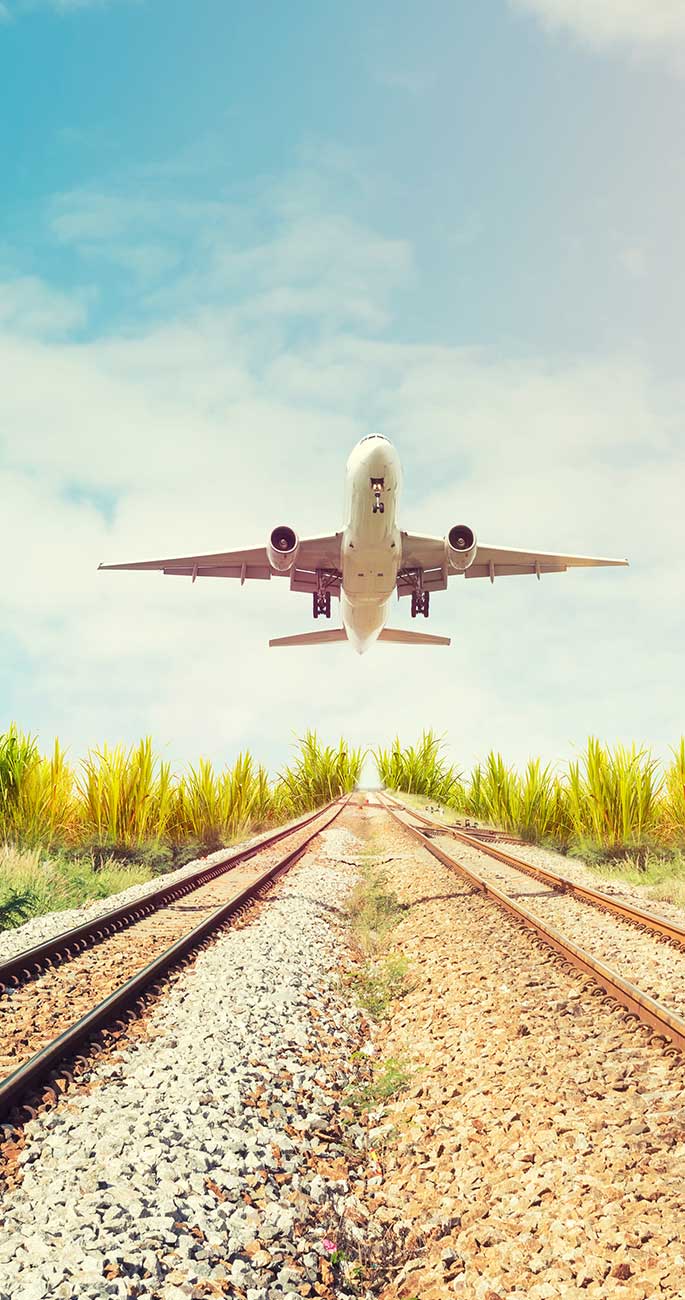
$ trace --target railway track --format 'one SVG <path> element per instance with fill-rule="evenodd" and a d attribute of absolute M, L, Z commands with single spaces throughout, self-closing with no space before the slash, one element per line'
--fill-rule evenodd
<path fill-rule="evenodd" d="M 443 826 L 384 794 L 379 801 L 393 819 L 440 862 L 466 879 L 470 885 L 492 899 L 519 923 L 533 932 L 541 943 L 555 950 L 569 965 L 589 976 L 608 997 L 622 1006 L 633 1020 L 641 1022 L 680 1052 L 685 1052 L 685 929 L 672 922 L 518 858 L 455 827 Z M 452 849 L 455 839 L 462 849 L 458 857 Z"/>
<path fill-rule="evenodd" d="M 222 860 L 61 934 L 0 964 L 0 1121 L 59 1070 L 62 1077 L 44 1093 L 43 1101 L 53 1100 L 58 1090 L 73 1077 L 62 1065 L 86 1044 L 111 1026 L 122 1032 L 134 1008 L 143 1009 L 146 993 L 157 990 L 162 979 L 204 941 L 263 894 L 280 875 L 295 864 L 315 838 L 332 823 L 349 801 L 346 797 Z M 284 854 L 281 841 L 289 841 Z"/>

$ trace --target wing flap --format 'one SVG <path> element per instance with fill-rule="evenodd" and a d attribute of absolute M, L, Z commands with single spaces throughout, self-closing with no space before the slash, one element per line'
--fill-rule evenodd
<path fill-rule="evenodd" d="M 175 567 L 165 567 L 160 571 L 167 576 L 184 576 L 193 578 L 204 577 L 219 577 L 224 578 L 269 580 L 273 574 L 268 565 L 263 566 L 253 565 L 239 565 L 207 566 L 199 563 L 197 566 Z"/>
<path fill-rule="evenodd" d="M 466 570 L 464 577 L 469 578 L 475 578 L 526 575 L 527 576 L 550 573 L 565 572 L 568 566 L 564 564 L 541 563 L 530 565 L 524 565 L 493 563 L 491 569 L 490 564 L 481 564 L 476 562 Z"/>

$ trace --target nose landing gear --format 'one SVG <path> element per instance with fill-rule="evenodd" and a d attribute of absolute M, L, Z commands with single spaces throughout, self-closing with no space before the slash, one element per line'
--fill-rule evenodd
<path fill-rule="evenodd" d="M 381 498 L 382 491 L 384 487 L 384 478 L 376 478 L 372 477 L 370 480 L 371 488 L 374 498 L 373 513 L 384 513 L 384 503 Z"/>

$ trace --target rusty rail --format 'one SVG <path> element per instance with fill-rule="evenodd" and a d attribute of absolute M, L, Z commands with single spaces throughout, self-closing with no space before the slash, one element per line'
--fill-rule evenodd
<path fill-rule="evenodd" d="M 675 1014 L 612 970 L 604 963 L 570 940 L 561 932 L 541 921 L 539 917 L 435 844 L 418 827 L 408 824 L 387 800 L 382 800 L 389 815 L 411 835 L 433 856 L 445 866 L 461 875 L 471 886 L 491 899 L 522 925 L 533 931 L 545 945 L 552 948 L 574 967 L 592 978 L 600 988 L 635 1017 L 672 1043 L 679 1052 L 685 1053 L 685 1019 Z M 410 810 L 405 809 L 409 816 L 415 815 Z"/>
<path fill-rule="evenodd" d="M 474 837 L 456 827 L 440 824 L 404 804 L 398 800 L 394 800 L 395 805 L 409 815 L 429 827 L 432 833 L 447 835 L 512 868 L 528 875 L 558 890 L 572 895 L 584 902 L 591 904 L 678 946 L 685 948 L 685 928 L 663 917 L 657 916 L 631 904 L 619 901 L 601 891 L 585 886 L 550 870 L 524 861 Z M 387 808 L 387 797 L 383 796 Z"/>

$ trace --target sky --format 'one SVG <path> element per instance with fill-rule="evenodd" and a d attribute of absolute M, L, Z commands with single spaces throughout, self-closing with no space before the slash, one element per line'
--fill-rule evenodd
<path fill-rule="evenodd" d="M 636 741 L 664 756 L 685 729 L 683 678 L 685 176 L 681 160 L 685 101 L 685 12 L 681 0 L 498 0 L 459 6 L 451 1 L 223 0 L 0 0 L 0 497 L 5 540 L 0 591 L 0 729 L 13 718 L 47 749 L 57 735 L 75 759 L 103 741 L 130 744 L 146 733 L 177 767 L 204 755 L 223 765 L 247 746 L 275 772 L 306 727 L 365 746 L 416 739 L 424 727 L 445 735 L 448 756 L 465 768 L 493 747 L 520 764 L 533 754 L 562 763 L 594 734 L 611 743 Z M 393 439 L 404 463 L 401 527 L 441 535 L 463 521 L 486 543 L 630 558 L 631 568 L 487 582 L 455 580 L 432 601 L 430 630 L 453 636 L 450 649 L 378 646 L 360 659 L 345 645 L 269 651 L 268 637 L 311 628 L 311 602 L 282 582 L 239 584 L 96 572 L 97 564 L 263 544 L 276 523 L 288 522 L 302 536 L 340 529 L 345 461 L 354 443 L 370 431 Z M 390 621 L 411 626 L 404 601 Z"/>

